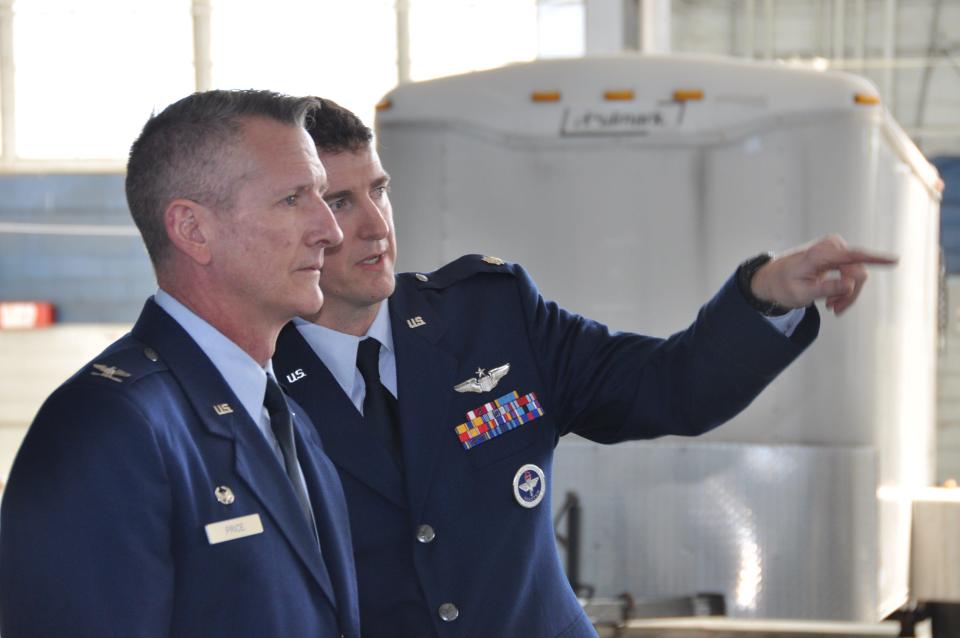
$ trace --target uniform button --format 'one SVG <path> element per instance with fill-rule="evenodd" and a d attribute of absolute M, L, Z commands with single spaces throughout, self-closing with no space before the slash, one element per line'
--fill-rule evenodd
<path fill-rule="evenodd" d="M 153 362 L 156 362 L 160 359 L 156 351 L 149 347 L 146 347 L 143 352 L 144 356 L 149 360 Z"/>
<path fill-rule="evenodd" d="M 425 524 L 417 527 L 416 534 L 416 539 L 420 542 L 425 544 L 433 541 L 436 535 L 434 529 L 429 525 Z"/>
<path fill-rule="evenodd" d="M 459 609 L 452 603 L 444 603 L 439 608 L 439 614 L 442 620 L 446 622 L 451 622 L 457 619 L 459 615 Z"/>
<path fill-rule="evenodd" d="M 415 276 L 418 280 L 422 282 L 426 282 L 428 281 L 428 277 L 426 275 L 419 273 L 418 272 Z"/>

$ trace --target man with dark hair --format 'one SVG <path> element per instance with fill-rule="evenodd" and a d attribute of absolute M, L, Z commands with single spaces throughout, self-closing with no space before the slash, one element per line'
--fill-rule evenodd
<path fill-rule="evenodd" d="M 325 98 L 315 97 L 318 105 L 310 124 L 309 129 L 311 137 L 317 146 L 318 152 L 331 153 L 339 153 L 345 151 L 357 152 L 369 146 L 373 138 L 372 131 L 354 114 L 333 101 Z"/>
<path fill-rule="evenodd" d="M 311 414 L 345 486 L 353 537 L 365 637 L 411 636 L 583 637 L 596 635 L 563 574 L 554 539 L 549 494 L 554 449 L 560 436 L 572 431 L 602 444 L 672 434 L 697 435 L 736 415 L 816 337 L 820 321 L 813 300 L 826 297 L 826 307 L 840 314 L 855 301 L 866 278 L 865 264 L 891 261 L 849 248 L 835 235 L 777 257 L 765 255 L 747 261 L 702 310 L 692 326 L 666 340 L 609 331 L 605 326 L 545 301 L 523 268 L 492 257 L 466 256 L 432 273 L 394 274 L 396 249 L 388 178 L 372 145 L 369 130 L 352 114 L 326 100 L 309 127 L 330 183 L 326 198 L 345 236 L 342 244 L 328 251 L 321 284 L 326 301 L 319 313 L 295 320 L 282 331 L 273 363 L 292 396 Z"/>
<path fill-rule="evenodd" d="M 324 300 L 318 285 L 325 251 L 343 238 L 323 198 L 328 183 L 313 144 L 302 126 L 315 101 L 259 91 L 211 91 L 186 97 L 150 119 L 130 152 L 126 185 L 129 204 L 155 267 L 159 288 L 131 330 L 49 396 L 31 426 L 13 466 L 0 515 L 0 632 L 6 638 L 57 636 L 87 637 L 360 636 L 355 575 L 344 495 L 336 473 L 308 419 L 279 390 L 270 361 L 279 329 L 294 316 L 316 314 Z"/>

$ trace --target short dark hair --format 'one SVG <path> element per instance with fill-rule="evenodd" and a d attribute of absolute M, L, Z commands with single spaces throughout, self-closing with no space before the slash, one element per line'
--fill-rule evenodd
<path fill-rule="evenodd" d="M 305 127 L 307 117 L 317 104 L 313 98 L 300 98 L 262 90 L 214 90 L 195 93 L 168 106 L 161 112 L 150 117 L 130 151 L 125 185 L 128 204 L 133 218 L 141 234 L 154 267 L 158 268 L 165 258 L 170 246 L 163 220 L 165 209 L 172 200 L 182 197 L 216 209 L 227 210 L 233 207 L 236 185 L 223 170 L 225 148 L 239 141 L 244 118 L 264 117 L 292 126 Z"/>
<path fill-rule="evenodd" d="M 372 131 L 352 112 L 329 99 L 316 97 L 317 104 L 308 117 L 307 130 L 316 145 L 319 152 L 336 153 L 347 151 L 354 152 L 368 146 L 374 137 Z"/>

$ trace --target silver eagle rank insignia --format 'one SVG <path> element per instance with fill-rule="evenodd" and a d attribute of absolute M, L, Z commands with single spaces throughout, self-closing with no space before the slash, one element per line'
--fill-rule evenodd
<path fill-rule="evenodd" d="M 118 383 L 122 383 L 124 378 L 131 376 L 130 373 L 114 366 L 108 366 L 98 363 L 94 363 L 93 366 L 97 371 L 95 372 L 91 372 L 91 375 L 105 378 Z"/>

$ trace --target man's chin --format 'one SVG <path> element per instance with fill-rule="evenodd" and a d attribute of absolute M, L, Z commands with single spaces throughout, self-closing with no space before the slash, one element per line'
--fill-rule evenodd
<path fill-rule="evenodd" d="M 381 301 L 391 296 L 395 289 L 395 281 L 391 274 L 390 280 L 384 283 L 386 284 L 379 290 L 379 295 Z"/>
<path fill-rule="evenodd" d="M 358 297 L 370 300 L 374 303 L 378 303 L 384 300 L 393 294 L 395 287 L 395 280 L 392 271 L 389 273 L 382 273 L 373 280 L 369 280 L 360 285 L 354 286 L 354 292 L 359 293 Z"/>
<path fill-rule="evenodd" d="M 324 296 L 318 287 L 317 289 L 317 296 L 312 300 L 308 302 L 304 302 L 298 312 L 298 316 L 308 320 L 312 317 L 317 315 L 321 312 L 324 301 Z"/>

